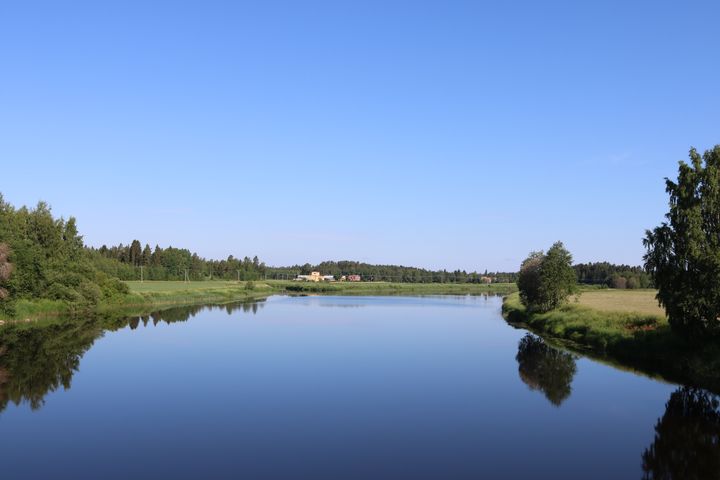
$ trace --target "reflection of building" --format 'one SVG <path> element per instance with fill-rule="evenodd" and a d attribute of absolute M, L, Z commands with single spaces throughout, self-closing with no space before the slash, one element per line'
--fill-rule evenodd
<path fill-rule="evenodd" d="M 329 275 L 321 276 L 320 272 L 314 271 L 307 275 L 298 275 L 295 280 L 300 281 L 310 281 L 314 282 L 325 281 L 335 281 L 334 275 Z"/>

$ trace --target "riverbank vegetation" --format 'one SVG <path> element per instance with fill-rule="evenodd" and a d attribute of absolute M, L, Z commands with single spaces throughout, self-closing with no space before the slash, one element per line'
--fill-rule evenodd
<path fill-rule="evenodd" d="M 576 275 L 572 267 L 572 257 L 561 242 L 556 242 L 545 254 L 541 251 L 531 253 L 522 263 L 517 282 L 519 290 L 519 298 L 529 311 L 536 312 L 546 312 L 556 308 L 566 301 L 567 297 L 575 291 L 577 282 Z"/>
<path fill-rule="evenodd" d="M 691 342 L 673 333 L 665 317 L 647 306 L 648 292 L 641 291 L 623 292 L 639 297 L 624 306 L 618 302 L 617 292 L 609 289 L 589 292 L 592 296 L 591 307 L 572 300 L 556 309 L 543 313 L 529 312 L 521 302 L 517 293 L 507 296 L 503 304 L 503 312 L 507 320 L 514 325 L 526 328 L 542 336 L 562 341 L 564 346 L 579 353 L 622 364 L 644 372 L 652 376 L 659 376 L 670 381 L 698 386 L 720 393 L 720 347 L 714 342 L 699 344 Z M 633 305 L 645 305 L 645 311 L 633 311 Z M 580 299 L 586 293 L 581 292 Z"/>
<path fill-rule="evenodd" d="M 54 304 L 67 310 L 74 309 L 92 308 L 102 302 L 108 302 L 126 295 L 129 289 L 124 283 L 97 270 L 89 257 L 77 229 L 75 219 L 71 217 L 67 220 L 54 218 L 48 205 L 41 201 L 33 210 L 25 207 L 16 209 L 0 196 L 0 314 L 14 316 L 18 301 L 42 300 L 42 309 L 49 309 Z"/>

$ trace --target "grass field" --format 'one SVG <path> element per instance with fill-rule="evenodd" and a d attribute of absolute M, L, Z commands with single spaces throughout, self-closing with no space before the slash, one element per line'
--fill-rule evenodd
<path fill-rule="evenodd" d="M 656 290 L 626 290 L 604 289 L 584 290 L 579 297 L 578 305 L 601 311 L 614 312 L 632 312 L 650 315 L 664 316 L 664 311 L 658 304 L 655 298 Z"/>

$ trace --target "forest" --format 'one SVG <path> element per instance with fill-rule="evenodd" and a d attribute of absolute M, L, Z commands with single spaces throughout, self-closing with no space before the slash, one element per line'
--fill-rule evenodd
<path fill-rule="evenodd" d="M 264 278 L 267 268 L 256 256 L 251 259 L 246 256 L 242 259 L 230 255 L 226 260 L 205 259 L 187 249 L 171 247 L 163 248 L 157 245 L 152 250 L 148 243 L 142 248 L 140 240 L 134 240 L 127 244 L 108 247 L 104 245 L 99 248 L 87 248 L 94 265 L 100 270 L 122 280 L 138 280 L 142 278 L 146 280 L 211 280 L 215 279 L 230 280 L 255 280 Z"/>
<path fill-rule="evenodd" d="M 385 281 L 407 283 L 483 283 L 483 277 L 489 278 L 495 283 L 513 283 L 516 278 L 516 273 L 510 272 L 488 272 L 487 269 L 484 273 L 461 271 L 433 270 L 395 265 L 378 265 L 346 260 L 344 261 L 325 261 L 315 265 L 307 263 L 303 265 L 297 265 L 289 267 L 269 268 L 267 272 L 270 279 L 288 278 L 300 274 L 308 274 L 312 271 L 318 271 L 325 275 L 332 275 L 338 278 L 344 275 L 360 275 L 364 281 Z"/>
<path fill-rule="evenodd" d="M 653 288 L 652 280 L 650 276 L 643 268 L 638 266 L 620 265 L 613 264 L 606 262 L 597 262 L 593 263 L 580 263 L 573 266 L 577 276 L 578 283 L 589 285 L 600 285 L 618 289 Z"/>

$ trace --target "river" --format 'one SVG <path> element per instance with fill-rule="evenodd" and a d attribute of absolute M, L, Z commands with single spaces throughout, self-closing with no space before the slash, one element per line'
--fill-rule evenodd
<path fill-rule="evenodd" d="M 391 479 L 549 478 L 562 479 L 717 478 L 720 471 L 718 398 L 705 391 L 662 382 L 551 347 L 537 337 L 507 324 L 500 314 L 501 298 L 490 296 L 370 297 L 274 297 L 259 303 L 172 309 L 142 317 L 62 321 L 0 328 L 0 451 L 2 479 L 274 478 Z"/>

